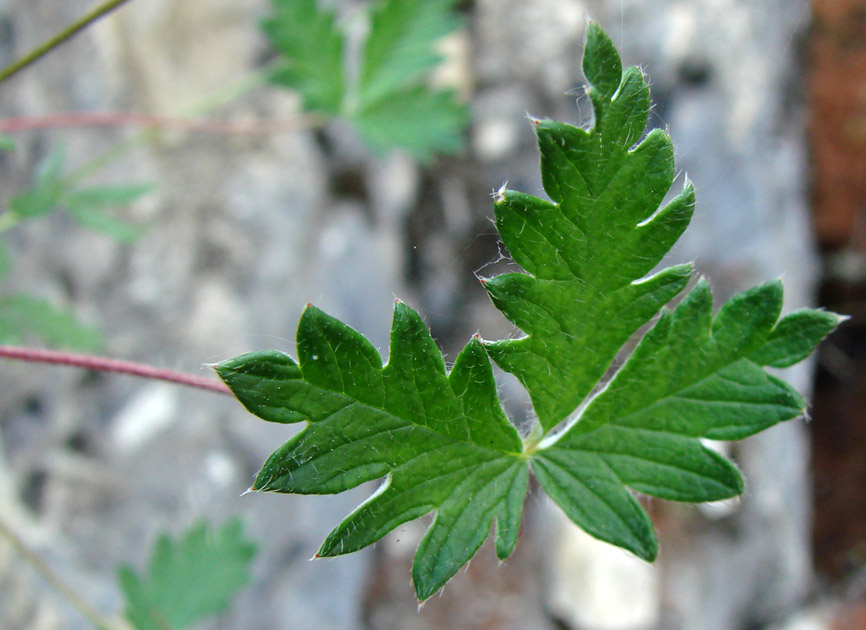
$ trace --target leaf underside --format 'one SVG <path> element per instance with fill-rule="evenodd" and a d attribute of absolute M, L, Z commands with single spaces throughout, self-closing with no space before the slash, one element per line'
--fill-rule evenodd
<path fill-rule="evenodd" d="M 504 188 L 495 197 L 496 226 L 513 259 L 526 271 L 482 280 L 493 302 L 524 336 L 490 343 L 473 336 L 449 371 L 419 314 L 400 302 L 395 305 L 388 364 L 362 335 L 310 305 L 302 315 L 297 334 L 298 361 L 280 352 L 255 352 L 218 364 L 216 370 L 248 410 L 265 420 L 281 423 L 307 422 L 307 426 L 268 458 L 253 484 L 253 490 L 310 494 L 337 493 L 383 477 L 382 486 L 329 534 L 317 555 L 333 557 L 371 544 L 402 523 L 432 512 L 436 515 L 417 549 L 412 576 L 419 601 L 437 592 L 478 549 L 494 524 L 497 555 L 504 560 L 515 546 L 530 468 L 544 489 L 574 522 L 592 535 L 651 561 L 658 551 L 652 523 L 632 493 L 688 502 L 712 501 L 741 494 L 744 481 L 732 463 L 703 445 L 701 439 L 738 440 L 801 414 L 807 403 L 790 385 L 765 372 L 763 366 L 784 367 L 805 358 L 842 318 L 820 310 L 800 310 L 781 319 L 782 283 L 771 282 L 736 295 L 715 314 L 708 283 L 699 279 L 671 312 L 664 306 L 685 289 L 692 275 L 689 264 L 653 271 L 688 225 L 695 203 L 691 183 L 662 206 L 674 179 L 673 147 L 665 131 L 644 132 L 649 109 L 649 89 L 638 68 L 623 69 L 616 49 L 598 25 L 589 24 L 583 64 L 595 118 L 587 129 L 547 120 L 533 120 L 539 143 L 543 184 L 549 201 Z M 499 404 L 490 359 L 519 379 L 531 397 L 538 425 L 531 438 L 521 439 Z M 603 388 L 598 385 L 628 340 L 661 311 L 655 323 Z"/>

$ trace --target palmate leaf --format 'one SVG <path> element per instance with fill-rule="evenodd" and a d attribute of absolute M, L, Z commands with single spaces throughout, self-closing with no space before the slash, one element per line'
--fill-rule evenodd
<path fill-rule="evenodd" d="M 428 85 L 430 72 L 441 62 L 441 55 L 436 49 L 436 42 L 459 26 L 460 22 L 454 10 L 454 0 L 387 0 L 374 5 L 371 18 L 371 29 L 364 47 L 355 103 L 350 109 L 350 116 L 362 136 L 374 149 L 381 150 L 394 146 L 402 148 L 421 160 L 427 159 L 434 153 L 456 153 L 464 147 L 461 132 L 468 119 L 466 107 L 458 103 L 453 92 L 448 90 L 435 90 Z"/>
<path fill-rule="evenodd" d="M 654 130 L 641 140 L 649 107 L 648 87 L 638 68 L 623 69 L 614 45 L 597 25 L 589 25 L 583 66 L 595 115 L 589 129 L 536 119 L 544 187 L 550 202 L 504 188 L 495 195 L 496 225 L 508 250 L 525 271 L 483 280 L 494 303 L 525 336 L 490 343 L 475 336 L 458 356 L 450 373 L 419 315 L 401 303 L 396 304 L 387 366 L 365 337 L 311 306 L 306 309 L 297 332 L 298 361 L 278 352 L 251 353 L 219 364 L 215 369 L 249 411 L 270 422 L 309 424 L 269 458 L 253 483 L 253 490 L 301 493 L 336 493 L 384 476 L 382 486 L 330 533 L 319 552 L 322 557 L 346 553 L 373 543 L 400 524 L 433 511 L 435 516 L 417 551 L 412 576 L 419 601 L 433 594 L 477 551 L 495 521 L 497 555 L 505 559 L 515 544 L 529 469 L 569 517 L 589 533 L 651 561 L 658 551 L 652 523 L 632 492 L 681 501 L 711 501 L 740 494 L 744 482 L 733 464 L 701 444 L 701 439 L 737 440 L 802 414 L 806 401 L 786 383 L 764 372 L 763 366 L 784 367 L 803 359 L 843 319 L 836 314 L 805 309 L 780 319 L 782 284 L 773 282 L 736 295 L 714 316 L 709 284 L 700 279 L 671 313 L 663 307 L 689 283 L 691 266 L 674 266 L 647 277 L 685 229 L 693 212 L 694 192 L 689 182 L 666 206 L 659 208 L 674 180 L 673 149 L 667 133 Z M 529 392 L 538 421 L 536 429 L 522 440 L 499 406 L 489 358 L 517 376 Z M 604 387 L 601 380 L 630 337 L 662 309 L 662 315 Z"/>
<path fill-rule="evenodd" d="M 460 26 L 460 21 L 453 9 L 456 0 L 389 0 L 375 4 L 372 11 L 370 33 L 365 43 L 359 80 L 359 98 L 362 109 L 392 94 L 400 93 L 413 88 L 423 82 L 429 73 L 441 60 L 441 55 L 435 49 L 436 42 Z"/>
<path fill-rule="evenodd" d="M 71 217 L 81 225 L 104 233 L 122 242 L 132 242 L 142 234 L 141 228 L 128 223 L 110 213 L 112 209 L 126 206 L 153 192 L 154 186 L 150 184 L 134 183 L 77 187 L 74 180 L 64 176 L 65 162 L 65 152 L 61 144 L 52 150 L 35 171 L 31 188 L 12 197 L 10 201 L 10 211 L 20 219 L 30 219 L 56 210 L 65 209 Z"/>
<path fill-rule="evenodd" d="M 147 572 L 140 575 L 127 565 L 119 570 L 121 586 L 126 598 L 125 616 L 136 630 L 180 630 L 227 608 L 237 591 L 250 581 L 249 565 L 256 551 L 256 547 L 244 538 L 241 521 L 233 520 L 218 528 L 209 527 L 203 522 L 196 524 L 178 541 L 173 541 L 166 535 L 161 535 L 156 542 Z"/>
<path fill-rule="evenodd" d="M 403 149 L 419 160 L 427 160 L 435 153 L 455 153 L 463 147 L 462 132 L 468 119 L 467 109 L 450 90 L 436 89 L 431 86 L 431 74 L 443 59 L 436 47 L 442 37 L 457 29 L 461 22 L 454 8 L 455 0 L 375 0 L 369 4 L 370 29 L 361 47 L 358 72 L 349 72 L 344 65 L 345 36 L 337 23 L 334 12 L 320 6 L 316 0 L 272 0 L 273 14 L 262 22 L 265 33 L 282 56 L 282 64 L 270 77 L 272 83 L 296 90 L 302 98 L 304 109 L 348 119 L 371 149 L 381 152 L 393 148 Z"/>

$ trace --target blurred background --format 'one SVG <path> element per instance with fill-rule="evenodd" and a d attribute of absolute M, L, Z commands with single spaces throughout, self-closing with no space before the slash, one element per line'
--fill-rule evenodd
<path fill-rule="evenodd" d="M 677 149 L 678 191 L 686 172 L 699 193 L 695 219 L 667 262 L 693 261 L 710 278 L 717 300 L 780 275 L 786 284 L 786 310 L 818 304 L 852 317 L 810 361 L 784 373 L 813 403 L 808 421 L 794 420 L 729 448 L 749 484 L 741 500 L 703 507 L 651 502 L 661 544 L 660 558 L 652 567 L 582 534 L 538 493 L 529 495 L 518 550 L 502 565 L 488 546 L 442 592 L 419 610 L 410 584 L 410 560 L 427 522 L 408 523 L 368 550 L 333 560 L 308 561 L 331 528 L 373 490 L 368 486 L 334 497 L 241 495 L 265 458 L 297 429 L 256 420 L 231 399 L 156 382 L 20 363 L 0 364 L 0 515 L 47 564 L 105 615 L 117 615 L 123 606 L 117 566 L 145 567 L 159 532 L 179 535 L 201 518 L 218 525 L 238 516 L 257 549 L 250 585 L 207 628 L 644 630 L 866 629 L 866 321 L 866 0 L 802 0 L 474 0 L 456 4 L 464 24 L 445 38 L 434 81 L 452 88 L 469 113 L 461 150 L 420 160 L 403 150 L 372 150 L 351 124 L 339 119 L 323 125 L 303 117 L 299 94 L 256 79 L 276 54 L 258 25 L 270 8 L 266 0 L 134 0 L 28 70 L 0 85 L 0 130 L 15 142 L 15 150 L 0 152 L 0 204 L 7 215 L 15 208 L 29 220 L 0 219 L 5 275 L 0 286 L 0 333 L 36 346 L 73 343 L 107 355 L 207 376 L 207 364 L 260 348 L 294 352 L 294 329 L 303 306 L 310 301 L 364 333 L 385 353 L 394 296 L 419 309 L 450 360 L 476 330 L 489 340 L 509 335 L 512 328 L 490 304 L 474 272 L 494 273 L 504 254 L 493 229 L 490 193 L 507 180 L 511 189 L 542 195 L 534 135 L 525 114 L 579 123 L 591 112 L 579 89 L 581 45 L 587 16 L 599 21 L 621 49 L 626 64 L 639 64 L 650 76 L 654 106 L 649 125 L 669 128 Z M 0 628 L 88 628 L 92 625 L 52 589 L 5 540 L 0 539 Z M 0 0 L 0 66 L 6 65 L 94 6 L 85 0 Z M 26 193 L 50 185 L 52 170 L 111 199 L 49 212 Z M 363 0 L 324 1 L 351 33 L 363 31 Z M 67 125 L 52 115 L 109 112 L 161 117 L 158 130 L 130 116 Z M 503 397 L 513 418 L 525 417 L 528 405 L 519 387 L 503 379 Z"/>

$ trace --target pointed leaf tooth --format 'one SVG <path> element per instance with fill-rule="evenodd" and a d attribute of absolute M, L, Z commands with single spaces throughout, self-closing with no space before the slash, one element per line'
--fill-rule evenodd
<path fill-rule="evenodd" d="M 615 46 L 608 35 L 595 23 L 590 22 L 587 27 L 582 66 L 584 74 L 592 87 L 593 92 L 597 93 L 600 98 L 610 99 L 619 87 L 623 71 L 620 56 Z"/>
<path fill-rule="evenodd" d="M 583 156 L 592 153 L 601 153 L 596 141 L 586 130 L 563 123 L 550 120 L 540 120 L 535 125 L 541 157 L 541 169 L 543 185 L 546 193 L 554 202 L 574 204 L 588 201 L 591 195 L 588 174 L 584 172 L 585 162 Z M 578 233 L 580 228 L 575 226 Z"/>
<path fill-rule="evenodd" d="M 311 306 L 305 309 L 298 327 L 297 340 L 298 355 L 304 379 L 309 383 L 331 391 L 342 393 L 376 406 L 381 406 L 384 400 L 382 376 L 382 360 L 377 350 L 365 337 L 350 327 L 315 307 Z"/>
<path fill-rule="evenodd" d="M 616 208 L 616 212 L 611 214 L 610 224 L 617 230 L 633 230 L 635 225 L 645 220 L 656 212 L 674 181 L 674 153 L 672 139 L 663 131 L 656 129 L 651 132 L 634 150 L 630 151 L 626 162 L 611 182 L 611 186 L 631 183 L 632 187 L 629 195 L 620 195 L 624 203 L 619 203 Z M 609 194 L 610 187 L 604 193 Z"/>
<path fill-rule="evenodd" d="M 599 456 L 623 484 L 645 494 L 671 500 L 697 502 L 719 500 L 740 494 L 743 489 L 742 477 L 733 465 L 721 455 L 704 447 L 696 439 L 684 439 L 679 435 L 643 429 L 608 426 L 582 436 L 578 441 L 568 444 L 572 448 L 593 453 Z"/>
<path fill-rule="evenodd" d="M 573 247 L 575 238 L 579 238 L 579 229 L 564 217 L 559 207 L 532 196 L 510 190 L 504 192 L 504 199 L 495 206 L 497 231 L 515 262 L 539 279 L 569 280 L 579 273 L 579 251 Z"/>
<path fill-rule="evenodd" d="M 393 418 L 383 412 L 363 411 L 343 397 L 342 405 L 324 419 L 314 423 L 293 437 L 269 457 L 257 475 L 253 486 L 254 490 L 288 493 L 311 494 L 331 494 L 341 492 L 384 476 L 392 469 L 395 458 L 399 457 L 399 448 L 386 449 L 376 446 L 381 442 L 383 434 L 391 433 L 393 440 L 405 433 L 404 428 Z M 426 439 L 428 447 L 442 444 L 433 436 L 420 434 L 412 439 L 404 438 L 404 448 L 418 448 L 422 439 Z M 325 399 L 324 392 L 319 393 Z"/>
<path fill-rule="evenodd" d="M 777 280 L 739 293 L 729 300 L 719 311 L 712 324 L 712 335 L 720 351 L 729 356 L 743 356 L 764 345 L 779 316 L 782 305 L 783 293 L 781 281 Z"/>
<path fill-rule="evenodd" d="M 628 148 L 637 143 L 643 134 L 647 123 L 650 104 L 650 93 L 645 77 L 638 67 L 630 67 L 623 72 L 622 83 L 610 102 L 604 104 L 604 116 L 597 119 L 596 126 L 603 144 L 611 144 Z"/>
<path fill-rule="evenodd" d="M 770 334 L 765 345 L 753 352 L 750 358 L 758 364 L 781 368 L 788 367 L 808 357 L 823 338 L 848 318 L 831 312 L 814 309 L 802 309 L 793 312 L 781 319 Z"/>
<path fill-rule="evenodd" d="M 276 351 L 264 351 L 245 354 L 213 366 L 218 375 L 248 411 L 269 422 L 288 423 L 300 422 L 309 419 L 309 409 L 299 409 L 297 404 L 301 371 L 298 365 L 289 355 Z"/>
<path fill-rule="evenodd" d="M 389 360 L 384 372 L 386 397 L 386 406 L 402 417 L 459 440 L 467 439 L 469 432 L 468 423 L 462 412 L 461 405 L 451 390 L 445 371 L 444 359 L 420 316 L 413 309 L 402 303 L 396 303 L 394 311 Z"/>
<path fill-rule="evenodd" d="M 317 553 L 318 557 L 332 557 L 354 552 L 376 542 L 399 525 L 423 516 L 435 508 L 435 502 L 425 500 L 420 497 L 407 501 L 413 485 L 410 481 L 405 487 L 396 487 L 386 481 L 385 486 L 377 491 L 351 513 L 326 537 Z"/>
<path fill-rule="evenodd" d="M 481 343 L 477 338 L 473 338 L 458 356 L 449 376 L 449 382 L 456 397 L 462 401 L 463 412 L 468 420 L 469 437 L 474 442 L 491 448 L 509 452 L 520 453 L 522 445 L 519 435 L 514 426 L 508 419 L 499 401 L 491 364 Z"/>
<path fill-rule="evenodd" d="M 624 260 L 622 264 L 623 272 L 630 276 L 642 275 L 651 271 L 678 240 L 688 227 L 694 211 L 695 197 L 691 184 L 687 183 L 682 192 L 651 218 L 637 227 L 633 232 L 629 241 L 634 253 L 632 257 Z"/>

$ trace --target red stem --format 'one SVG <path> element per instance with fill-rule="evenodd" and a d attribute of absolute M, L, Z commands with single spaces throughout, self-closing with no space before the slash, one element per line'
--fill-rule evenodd
<path fill-rule="evenodd" d="M 149 128 L 172 128 L 184 131 L 244 135 L 265 134 L 299 130 L 322 125 L 323 119 L 317 115 L 299 115 L 289 119 L 249 121 L 179 118 L 139 113 L 107 112 L 66 112 L 41 116 L 0 119 L 0 132 L 5 133 L 75 127 L 126 127 L 135 126 Z"/>
<path fill-rule="evenodd" d="M 195 376 L 142 364 L 88 355 L 83 355 L 13 346 L 0 346 L 0 357 L 25 361 L 78 367 L 94 371 L 119 373 L 169 382 L 189 387 L 204 389 L 218 393 L 232 395 L 231 391 L 223 382 L 211 378 Z"/>

